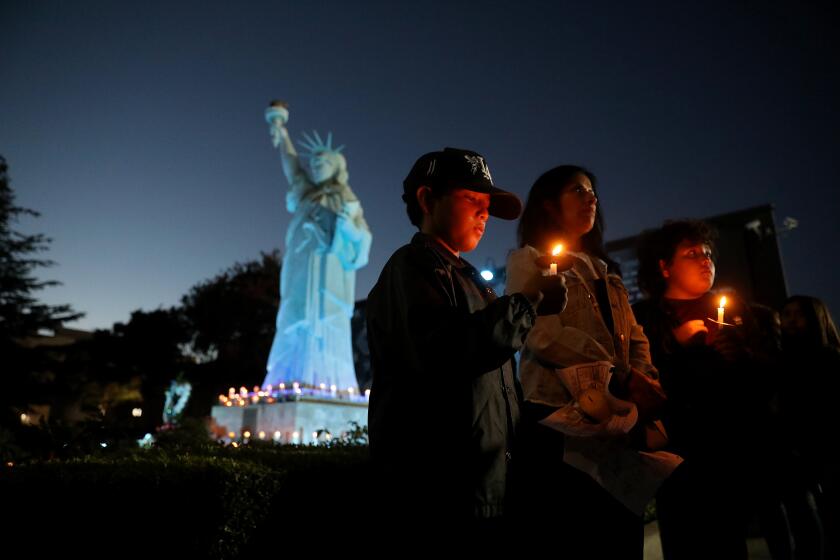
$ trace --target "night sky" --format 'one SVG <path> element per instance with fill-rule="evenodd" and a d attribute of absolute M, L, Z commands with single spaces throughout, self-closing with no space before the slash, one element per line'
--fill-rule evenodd
<path fill-rule="evenodd" d="M 370 264 L 357 275 L 357 298 L 364 299 L 389 255 L 413 234 L 400 199 L 402 181 L 417 156 L 450 145 L 484 153 L 497 184 L 523 196 L 540 173 L 560 163 L 584 164 L 598 175 L 609 240 L 627 236 L 672 217 L 704 217 L 767 203 L 775 204 L 777 225 L 791 215 L 800 225 L 780 241 L 790 292 L 821 296 L 839 313 L 837 252 L 840 150 L 840 50 L 828 4 L 744 2 L 583 3 L 341 2 L 68 2 L 3 0 L 0 9 L 0 153 L 7 158 L 18 204 L 40 211 L 43 217 L 21 223 L 20 230 L 45 233 L 54 239 L 49 255 L 58 265 L 38 274 L 64 283 L 41 294 L 48 303 L 68 303 L 88 315 L 75 326 L 100 329 L 128 319 L 131 310 L 173 305 L 193 285 L 234 264 L 280 247 L 290 216 L 284 209 L 285 180 L 262 115 L 267 102 L 278 97 L 290 102 L 290 130 L 296 139 L 305 130 L 333 131 L 337 143 L 346 145 L 351 185 L 361 201 L 374 236 Z M 492 257 L 500 265 L 515 242 L 515 224 L 493 220 L 478 250 L 465 256 L 479 267 Z"/>

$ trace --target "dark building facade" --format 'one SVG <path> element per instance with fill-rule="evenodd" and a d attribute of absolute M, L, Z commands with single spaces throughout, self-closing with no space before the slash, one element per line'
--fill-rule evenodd
<path fill-rule="evenodd" d="M 703 219 L 718 230 L 715 288 L 732 288 L 747 301 L 762 304 L 778 310 L 788 296 L 787 285 L 783 269 L 772 205 L 765 205 Z M 620 264 L 623 280 L 630 294 L 631 304 L 643 297 L 637 285 L 638 261 L 636 255 L 638 235 L 608 242 L 606 246 L 609 255 Z"/>

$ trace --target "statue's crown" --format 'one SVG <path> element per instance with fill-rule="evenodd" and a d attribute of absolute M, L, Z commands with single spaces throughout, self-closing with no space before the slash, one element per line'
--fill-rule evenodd
<path fill-rule="evenodd" d="M 332 143 L 332 131 L 328 132 L 326 142 L 324 142 L 317 131 L 313 130 L 311 136 L 304 132 L 303 133 L 303 139 L 298 141 L 298 144 L 304 149 L 306 153 L 305 155 L 311 156 L 317 153 L 328 151 L 328 152 L 341 153 L 345 146 L 343 145 L 333 148 Z"/>

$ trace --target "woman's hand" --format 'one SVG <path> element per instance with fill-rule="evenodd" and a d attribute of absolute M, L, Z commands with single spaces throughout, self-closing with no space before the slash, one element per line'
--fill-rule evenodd
<path fill-rule="evenodd" d="M 701 338 L 701 340 L 704 340 L 709 331 L 702 319 L 686 321 L 672 330 L 675 339 L 680 345 L 685 346 L 692 344 L 697 340 L 695 337 Z"/>
<path fill-rule="evenodd" d="M 667 401 L 667 396 L 661 386 L 660 382 L 649 377 L 635 368 L 631 368 L 630 374 L 628 375 L 626 389 L 627 394 L 626 398 L 632 402 L 637 406 L 640 418 L 645 422 L 659 418 L 664 408 Z"/>

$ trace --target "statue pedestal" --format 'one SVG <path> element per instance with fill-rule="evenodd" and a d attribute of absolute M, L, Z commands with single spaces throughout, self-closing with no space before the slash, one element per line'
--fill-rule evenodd
<path fill-rule="evenodd" d="M 306 444 L 324 440 L 324 436 L 319 440 L 315 434 L 320 430 L 326 430 L 334 440 L 352 429 L 350 422 L 355 422 L 360 426 L 367 426 L 368 406 L 366 402 L 358 402 L 302 396 L 297 399 L 271 403 L 260 403 L 243 406 L 213 406 L 211 414 L 216 423 L 228 435 L 221 439 L 227 442 L 239 440 L 245 431 L 250 432 L 250 440 L 263 439 L 280 443 Z M 230 431 L 234 433 L 233 439 L 229 435 Z M 264 432 L 264 437 L 260 438 L 260 432 Z"/>

